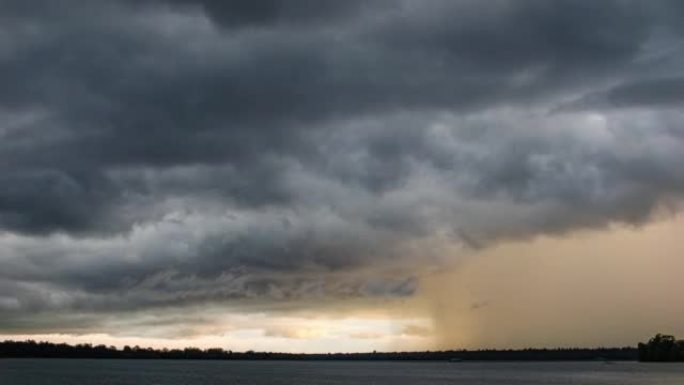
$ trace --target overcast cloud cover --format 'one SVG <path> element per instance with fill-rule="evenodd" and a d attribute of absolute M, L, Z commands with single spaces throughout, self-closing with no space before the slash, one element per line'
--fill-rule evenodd
<path fill-rule="evenodd" d="M 78 331 L 96 328 L 102 317 L 201 306 L 271 309 L 345 299 L 412 297 L 420 284 L 415 272 L 439 265 L 461 248 L 485 248 L 500 241 L 604 227 L 612 223 L 644 224 L 660 209 L 678 210 L 684 190 L 684 3 L 680 1 L 404 0 L 390 1 L 220 0 L 0 0 L 0 332 Z"/>

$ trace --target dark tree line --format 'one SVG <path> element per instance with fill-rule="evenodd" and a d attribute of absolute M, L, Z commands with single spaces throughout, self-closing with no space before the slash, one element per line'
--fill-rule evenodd
<path fill-rule="evenodd" d="M 221 348 L 205 349 L 192 348 L 178 349 L 157 349 L 125 346 L 122 350 L 112 346 L 84 344 L 74 345 L 29 341 L 0 341 L 0 358 L 89 358 L 112 359 L 186 359 L 209 360 L 356 360 L 360 361 L 383 360 L 440 361 L 475 360 L 507 360 L 530 361 L 579 360 L 634 360 L 638 357 L 636 349 L 630 347 L 620 348 L 604 348 L 588 349 L 584 348 L 562 349 L 485 350 L 461 350 L 406 352 L 333 353 L 325 354 L 302 354 L 248 351 L 244 352 L 235 352 Z"/>
<path fill-rule="evenodd" d="M 657 334 L 646 343 L 639 343 L 638 348 L 639 360 L 646 362 L 684 362 L 684 340 L 676 340 L 674 336 L 670 335 Z"/>

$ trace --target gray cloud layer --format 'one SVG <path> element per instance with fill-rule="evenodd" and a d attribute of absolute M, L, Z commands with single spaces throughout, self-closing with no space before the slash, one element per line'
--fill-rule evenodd
<path fill-rule="evenodd" d="M 684 188 L 684 138 L 682 129 L 684 8 L 679 1 L 491 1 L 486 6 L 476 1 L 217 1 L 209 0 L 87 1 L 9 1 L 0 3 L 0 221 L 0 309 L 8 329 L 37 313 L 52 316 L 70 311 L 99 313 L 213 302 L 266 304 L 315 298 L 411 295 L 415 291 L 415 267 L 429 266 L 454 244 L 480 248 L 499 240 L 603 226 L 613 222 L 642 223 L 660 206 L 677 207 Z"/>

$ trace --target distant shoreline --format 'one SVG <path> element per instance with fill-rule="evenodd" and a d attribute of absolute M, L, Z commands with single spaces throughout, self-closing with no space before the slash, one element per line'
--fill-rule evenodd
<path fill-rule="evenodd" d="M 235 352 L 221 348 L 201 349 L 196 348 L 174 349 L 157 349 L 126 346 L 122 349 L 110 346 L 86 344 L 74 345 L 29 341 L 0 341 L 0 358 L 39 358 L 144 359 L 179 360 L 258 360 L 281 361 L 442 361 L 452 362 L 473 361 L 637 361 L 639 357 L 637 347 L 607 348 L 559 348 L 555 349 L 463 350 L 454 350 L 411 352 L 373 352 L 351 353 L 287 353 L 246 351 L 248 352 Z"/>

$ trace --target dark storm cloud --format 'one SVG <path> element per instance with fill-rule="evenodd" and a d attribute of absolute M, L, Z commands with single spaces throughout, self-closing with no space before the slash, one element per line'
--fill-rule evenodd
<path fill-rule="evenodd" d="M 684 102 L 684 78 L 680 77 L 675 77 L 671 78 L 662 78 L 637 81 L 618 85 L 606 91 L 590 94 L 583 97 L 565 107 L 566 110 L 578 109 L 607 108 L 639 108 L 662 107 L 676 107 L 681 106 Z"/>
<path fill-rule="evenodd" d="M 681 105 L 684 101 L 684 78 L 672 78 L 668 79 L 658 79 L 623 85 L 612 89 L 608 94 L 608 99 L 611 104 L 618 106 L 646 106 L 644 107 L 663 105 Z"/>
<path fill-rule="evenodd" d="M 241 0 L 158 0 L 157 3 L 166 3 L 178 6 L 199 6 L 213 20 L 222 26 L 231 27 L 267 26 L 280 23 L 324 23 L 351 16 L 356 15 L 363 10 L 365 6 L 371 7 L 383 3 L 378 1 L 369 1 L 352 0 L 343 2 L 334 0 L 297 0 L 293 1 L 283 0 L 265 0 L 257 2 L 252 2 Z"/>
<path fill-rule="evenodd" d="M 674 165 L 684 162 L 680 112 L 668 107 L 682 104 L 682 6 L 677 1 L 491 1 L 485 5 L 476 1 L 213 1 L 209 0 L 61 1 L 7 1 L 0 3 L 0 219 L 1 308 L 20 318 L 33 312 L 128 310 L 209 302 L 309 300 L 320 297 L 407 296 L 415 290 L 414 270 L 437 260 L 452 243 L 481 248 L 499 240 L 604 226 L 612 222 L 644 223 L 661 204 L 678 202 L 684 189 L 684 175 Z"/>

